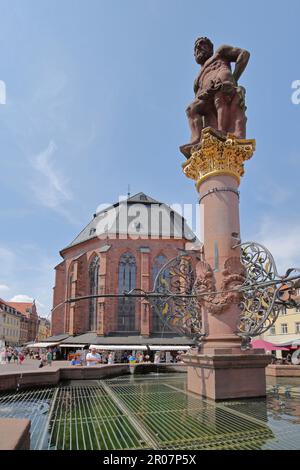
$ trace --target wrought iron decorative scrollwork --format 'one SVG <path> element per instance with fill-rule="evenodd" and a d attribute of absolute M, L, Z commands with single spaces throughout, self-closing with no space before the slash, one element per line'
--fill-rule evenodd
<path fill-rule="evenodd" d="M 197 343 L 202 335 L 202 330 L 201 313 L 194 287 L 195 279 L 195 274 L 191 257 L 186 255 L 179 255 L 161 268 L 156 277 L 154 284 L 154 291 L 158 296 L 148 298 L 151 304 L 163 322 L 174 330 L 186 335 L 193 337 Z"/>
<path fill-rule="evenodd" d="M 255 337 L 264 333 L 272 327 L 281 313 L 287 308 L 295 307 L 297 304 L 294 298 L 297 285 L 297 277 L 299 283 L 299 275 L 291 276 L 292 272 L 300 272 L 300 270 L 295 268 L 289 269 L 284 276 L 280 276 L 277 271 L 276 264 L 272 255 L 266 247 L 256 242 L 247 242 L 240 245 L 241 251 L 241 261 L 246 270 L 247 275 L 244 283 L 241 287 L 242 295 L 243 299 L 241 303 L 241 314 L 238 326 L 238 335 L 247 338 Z"/>
<path fill-rule="evenodd" d="M 299 305 L 295 299 L 296 289 L 300 287 L 300 270 L 295 268 L 289 269 L 284 276 L 279 276 L 274 258 L 267 248 L 257 242 L 248 242 L 238 245 L 241 249 L 241 263 L 246 276 L 239 276 L 240 283 L 223 284 L 220 292 L 212 292 L 198 289 L 193 265 L 189 256 L 181 255 L 168 262 L 159 272 L 154 283 L 154 291 L 156 295 L 149 300 L 164 323 L 170 327 L 188 336 L 192 336 L 198 343 L 204 335 L 201 317 L 201 309 L 203 305 L 208 305 L 214 315 L 214 308 L 220 296 L 231 299 L 232 295 L 240 294 L 242 300 L 240 305 L 241 313 L 236 333 L 243 338 L 243 347 L 247 347 L 251 339 L 264 333 L 272 327 L 280 314 L 287 308 L 292 308 Z"/>

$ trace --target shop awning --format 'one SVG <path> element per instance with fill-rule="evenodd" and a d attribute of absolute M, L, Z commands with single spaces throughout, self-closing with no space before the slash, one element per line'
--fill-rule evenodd
<path fill-rule="evenodd" d="M 60 347 L 67 348 L 83 348 L 87 345 L 83 344 L 68 344 L 60 343 Z"/>
<path fill-rule="evenodd" d="M 190 346 L 175 345 L 153 346 L 151 344 L 150 349 L 150 350 L 155 351 L 186 351 L 190 349 L 192 347 Z"/>
<path fill-rule="evenodd" d="M 93 349 L 94 348 L 100 350 L 128 350 L 128 351 L 132 350 L 136 350 L 143 351 L 147 350 L 147 349 L 146 345 L 110 345 L 104 344 L 106 345 L 97 344 L 99 345 L 90 345 L 89 349 Z"/>
<path fill-rule="evenodd" d="M 39 343 L 32 343 L 27 345 L 26 347 L 29 348 L 44 348 L 56 346 L 60 343 L 58 342 L 54 342 L 56 343 L 50 342 L 43 342 Z"/>
<path fill-rule="evenodd" d="M 265 351 L 280 350 L 288 350 L 288 348 L 281 346 L 275 345 L 272 343 L 268 342 L 264 340 L 253 340 L 251 343 L 253 348 L 256 349 L 265 349 Z"/>
<path fill-rule="evenodd" d="M 300 340 L 299 338 L 295 338 L 282 342 L 278 343 L 277 346 L 283 346 L 297 348 L 299 345 L 300 347 Z"/>
<path fill-rule="evenodd" d="M 94 349 L 103 350 L 128 350 L 128 351 L 132 350 L 145 351 L 149 349 L 153 351 L 185 351 L 189 350 L 192 346 L 174 345 L 162 345 L 164 346 L 156 345 L 150 345 L 147 349 L 147 345 L 110 345 L 104 344 L 106 345 L 90 345 L 89 349 L 96 348 Z"/>

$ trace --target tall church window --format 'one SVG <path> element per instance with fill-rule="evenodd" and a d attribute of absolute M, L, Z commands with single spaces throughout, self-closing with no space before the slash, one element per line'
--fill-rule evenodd
<path fill-rule="evenodd" d="M 126 253 L 121 256 L 119 263 L 118 282 L 118 290 L 119 294 L 130 291 L 136 287 L 136 274 L 137 270 L 136 261 L 135 257 L 130 253 Z M 132 332 L 136 330 L 135 325 L 135 298 L 120 298 L 118 302 L 118 330 L 126 332 Z"/>
<path fill-rule="evenodd" d="M 67 292 L 67 296 L 68 298 L 72 298 L 76 296 L 76 285 L 74 273 L 74 265 L 73 263 L 70 267 L 68 277 Z M 67 310 L 67 314 L 65 320 L 65 331 L 69 332 L 70 324 L 70 304 L 68 304 Z"/>
<path fill-rule="evenodd" d="M 154 283 L 157 276 L 159 272 L 162 268 L 168 261 L 166 257 L 166 256 L 161 254 L 155 258 L 152 268 L 152 284 L 154 289 Z M 152 308 L 152 332 L 156 333 L 160 333 L 164 331 L 169 331 L 168 327 L 164 326 L 163 322 L 158 314 L 154 308 Z M 162 275 L 164 279 L 168 279 L 168 273 L 167 271 Z"/>
<path fill-rule="evenodd" d="M 99 276 L 100 258 L 96 255 L 95 255 L 90 265 L 89 270 L 89 282 L 90 286 L 89 291 L 90 295 L 98 295 L 98 289 L 99 281 L 98 283 Z M 89 308 L 89 327 L 90 331 L 97 331 L 98 302 L 98 298 L 91 298 Z"/>

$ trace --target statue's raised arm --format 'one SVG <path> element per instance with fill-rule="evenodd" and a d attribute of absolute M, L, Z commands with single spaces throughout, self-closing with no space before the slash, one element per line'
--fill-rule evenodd
<path fill-rule="evenodd" d="M 227 45 L 223 45 L 216 51 L 216 55 L 223 57 L 230 62 L 235 63 L 235 69 L 232 75 L 237 83 L 243 73 L 247 65 L 250 58 L 250 53 L 246 50 L 239 48 Z"/>
<path fill-rule="evenodd" d="M 210 127 L 226 135 L 229 133 L 234 135 L 238 138 L 242 139 L 246 137 L 245 95 L 246 91 L 243 87 L 239 86 L 238 82 L 246 67 L 250 57 L 250 53 L 243 49 L 227 45 L 222 45 L 214 54 L 214 47 L 211 41 L 207 37 L 202 37 L 197 39 L 195 43 L 194 54 L 195 60 L 201 67 L 200 71 L 194 83 L 194 87 L 195 99 L 188 107 L 186 112 L 191 130 L 191 139 L 190 143 L 181 147 L 181 151 L 189 159 L 191 148 L 195 145 L 200 142 L 203 128 Z M 231 63 L 235 63 L 235 68 L 232 73 Z"/>

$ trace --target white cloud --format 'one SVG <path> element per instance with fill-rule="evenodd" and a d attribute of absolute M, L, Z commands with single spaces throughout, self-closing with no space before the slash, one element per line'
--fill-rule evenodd
<path fill-rule="evenodd" d="M 53 155 L 57 149 L 56 144 L 52 141 L 50 141 L 46 149 L 30 159 L 31 164 L 37 173 L 31 183 L 31 187 L 40 203 L 45 206 L 56 211 L 70 220 L 69 221 L 74 222 L 72 217 L 63 205 L 74 198 L 68 187 L 69 182 L 54 165 Z"/>

